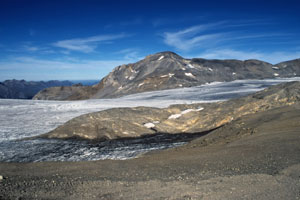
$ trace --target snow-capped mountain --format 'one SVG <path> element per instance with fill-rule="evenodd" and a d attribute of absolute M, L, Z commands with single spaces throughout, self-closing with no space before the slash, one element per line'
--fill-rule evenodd
<path fill-rule="evenodd" d="M 44 90 L 37 94 L 33 99 L 64 100 L 75 100 L 84 99 L 113 98 L 131 94 L 143 92 L 194 86 L 217 81 L 219 82 L 249 79 L 256 79 L 294 77 L 300 75 L 300 59 L 280 63 L 276 65 L 257 60 L 247 60 L 243 61 L 237 60 L 210 60 L 197 58 L 191 59 L 186 59 L 172 52 L 163 52 L 148 56 L 142 60 L 136 63 L 118 66 L 98 83 L 92 86 L 68 87 L 56 87 Z"/>

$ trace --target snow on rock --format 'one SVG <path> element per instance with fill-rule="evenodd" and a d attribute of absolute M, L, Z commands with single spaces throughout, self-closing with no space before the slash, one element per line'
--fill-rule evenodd
<path fill-rule="evenodd" d="M 232 75 L 236 75 L 235 71 L 234 73 L 233 71 Z"/>
<path fill-rule="evenodd" d="M 178 114 L 174 114 L 169 116 L 168 119 L 176 119 L 182 116 L 183 115 L 184 115 L 190 112 L 200 111 L 204 109 L 203 107 L 199 107 L 198 109 L 187 109 Z"/>
<path fill-rule="evenodd" d="M 275 66 L 273 66 L 272 69 L 277 70 L 279 70 L 279 68 Z"/>
<path fill-rule="evenodd" d="M 212 68 L 208 68 L 209 71 L 213 71 L 213 69 Z"/>
<path fill-rule="evenodd" d="M 150 123 L 146 123 L 143 125 L 147 128 L 151 128 L 155 127 L 155 124 L 153 123 L 148 122 Z"/>
<path fill-rule="evenodd" d="M 137 86 L 140 87 L 145 84 L 143 83 L 141 83 Z"/>
<path fill-rule="evenodd" d="M 163 75 L 159 77 L 165 78 L 163 77 L 168 77 L 169 75 L 170 78 L 174 76 L 174 74 L 170 73 L 167 75 Z"/>
<path fill-rule="evenodd" d="M 135 77 L 136 76 L 131 76 L 130 75 L 129 80 L 133 80 Z"/>
<path fill-rule="evenodd" d="M 188 109 L 181 112 L 182 116 L 183 115 L 196 110 L 192 109 Z"/>
<path fill-rule="evenodd" d="M 191 68 L 195 68 L 192 64 L 188 64 L 188 67 Z"/>
<path fill-rule="evenodd" d="M 170 119 L 176 119 L 182 116 L 182 114 L 174 114 L 172 115 L 171 115 L 167 118 Z"/>
<path fill-rule="evenodd" d="M 279 76 L 279 74 L 278 73 L 274 73 L 274 76 Z"/>
<path fill-rule="evenodd" d="M 294 71 L 293 75 L 296 76 L 297 75 Z"/>
<path fill-rule="evenodd" d="M 164 57 L 165 56 L 161 56 L 158 60 L 162 60 Z"/>
<path fill-rule="evenodd" d="M 185 73 L 185 75 L 190 77 L 195 78 L 195 76 L 191 73 Z"/>

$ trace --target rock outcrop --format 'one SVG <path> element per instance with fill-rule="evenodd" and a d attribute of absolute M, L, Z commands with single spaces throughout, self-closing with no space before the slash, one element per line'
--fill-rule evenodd
<path fill-rule="evenodd" d="M 11 99 L 30 99 L 40 91 L 46 88 L 58 86 L 71 86 L 73 83 L 69 81 L 46 81 L 48 82 L 40 81 L 35 81 L 15 80 L 7 80 L 3 82 L 0 82 L 0 98 Z"/>
<path fill-rule="evenodd" d="M 33 99 L 50 100 L 74 100 L 96 98 L 113 98 L 136 93 L 151 91 L 195 86 L 216 81 L 229 81 L 247 79 L 260 79 L 282 77 L 294 77 L 300 75 L 300 59 L 281 63 L 275 65 L 265 62 L 257 60 L 248 60 L 244 61 L 236 60 L 209 60 L 196 58 L 192 59 L 186 59 L 172 52 L 162 52 L 156 54 L 147 56 L 146 58 L 136 63 L 118 66 L 98 83 L 92 86 L 78 87 L 60 87 L 50 88 L 37 94 Z"/>
<path fill-rule="evenodd" d="M 40 137 L 49 138 L 60 138 L 64 139 L 71 138 L 78 138 L 96 140 L 115 139 L 129 137 L 137 137 L 148 134 L 163 133 L 173 134 L 178 133 L 195 133 L 215 129 L 224 125 L 243 116 L 276 108 L 300 103 L 300 82 L 290 82 L 273 86 L 264 90 L 248 96 L 223 102 L 185 105 L 187 104 L 169 106 L 165 109 L 142 107 L 132 108 L 117 108 L 84 115 L 74 118 L 63 125 L 48 133 Z"/>

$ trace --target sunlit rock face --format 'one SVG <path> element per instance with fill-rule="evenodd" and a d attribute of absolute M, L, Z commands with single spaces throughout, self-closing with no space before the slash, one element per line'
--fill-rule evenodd
<path fill-rule="evenodd" d="M 186 59 L 172 52 L 163 52 L 147 56 L 146 58 L 136 63 L 118 66 L 97 84 L 92 86 L 53 87 L 42 91 L 35 96 L 34 99 L 47 100 L 77 100 L 84 99 L 113 98 L 135 93 L 184 87 L 189 87 L 217 81 L 228 81 L 248 79 L 259 79 L 285 77 L 294 77 L 300 75 L 300 63 L 299 59 L 273 65 L 269 63 L 257 60 L 248 60 L 244 61 L 236 60 L 209 60 L 197 58 L 191 59 Z"/>
<path fill-rule="evenodd" d="M 76 138 L 96 140 L 115 139 L 119 138 L 138 137 L 151 134 L 160 133 L 176 134 L 177 133 L 195 133 L 209 130 L 217 128 L 239 118 L 240 117 L 249 114 L 260 112 L 279 107 L 291 105 L 299 103 L 300 99 L 300 82 L 291 82 L 270 87 L 264 90 L 248 96 L 223 102 L 211 103 L 174 105 L 164 109 L 144 107 L 130 108 L 117 108 L 84 115 L 75 118 L 47 134 L 41 136 L 48 138 Z"/>

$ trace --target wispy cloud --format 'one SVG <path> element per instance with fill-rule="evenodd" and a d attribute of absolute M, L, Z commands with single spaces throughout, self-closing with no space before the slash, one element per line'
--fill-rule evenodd
<path fill-rule="evenodd" d="M 260 20 L 244 21 L 222 21 L 214 23 L 204 24 L 193 26 L 173 32 L 165 32 L 162 34 L 164 43 L 170 46 L 175 48 L 180 51 L 201 50 L 215 48 L 218 46 L 226 44 L 230 46 L 234 45 L 238 45 L 240 46 L 245 45 L 249 46 L 250 43 L 254 41 L 268 41 L 274 42 L 274 40 L 287 41 L 294 37 L 294 35 L 289 33 L 285 33 L 281 31 L 268 31 L 270 32 L 253 30 L 248 26 L 262 26 L 263 22 Z M 270 22 L 265 22 L 266 25 Z"/>
<path fill-rule="evenodd" d="M 204 47 L 211 43 L 213 40 L 215 43 L 219 40 L 217 39 L 224 37 L 225 33 L 202 33 L 205 31 L 216 28 L 218 26 L 224 22 L 220 22 L 218 23 L 206 24 L 202 25 L 194 26 L 175 32 L 165 32 L 163 35 L 164 39 L 164 43 L 175 48 L 180 50 L 187 51 L 193 49 L 197 47 Z"/>
<path fill-rule="evenodd" d="M 128 60 L 133 60 L 137 61 L 143 58 L 144 57 L 140 56 L 140 53 L 138 49 L 136 48 L 125 48 L 127 49 L 123 49 L 117 52 L 115 52 L 115 54 L 120 55 L 123 59 Z"/>
<path fill-rule="evenodd" d="M 94 51 L 98 46 L 100 44 L 106 42 L 110 42 L 114 40 L 120 39 L 129 36 L 125 34 L 116 34 L 114 35 L 100 35 L 84 38 L 77 38 L 73 39 L 65 40 L 58 41 L 53 44 L 53 46 L 63 48 L 72 51 L 77 51 L 87 53 Z"/>
<path fill-rule="evenodd" d="M 241 60 L 254 59 L 262 60 L 273 64 L 277 64 L 277 63 L 289 60 L 296 59 L 300 58 L 300 51 L 290 52 L 282 52 L 278 51 L 270 52 L 248 51 L 237 50 L 231 49 L 213 49 L 211 50 L 205 51 L 205 52 L 196 56 L 197 57 L 199 57 L 209 59 L 237 59 Z"/>
<path fill-rule="evenodd" d="M 136 60 L 123 58 L 114 60 L 113 59 L 101 60 L 83 60 L 75 58 L 69 57 L 62 59 L 58 60 L 44 59 L 34 57 L 26 56 L 21 57 L 12 57 L 8 59 L 0 61 L 0 79 L 4 80 L 13 78 L 18 79 L 29 79 L 25 76 L 31 77 L 30 79 L 40 80 L 41 79 L 47 80 L 52 79 L 70 79 L 68 80 L 75 79 L 97 79 L 99 80 L 110 72 L 114 68 L 118 66 L 123 64 L 135 62 Z M 9 77 L 10 74 L 6 73 L 1 73 L 9 71 L 13 74 Z"/>

